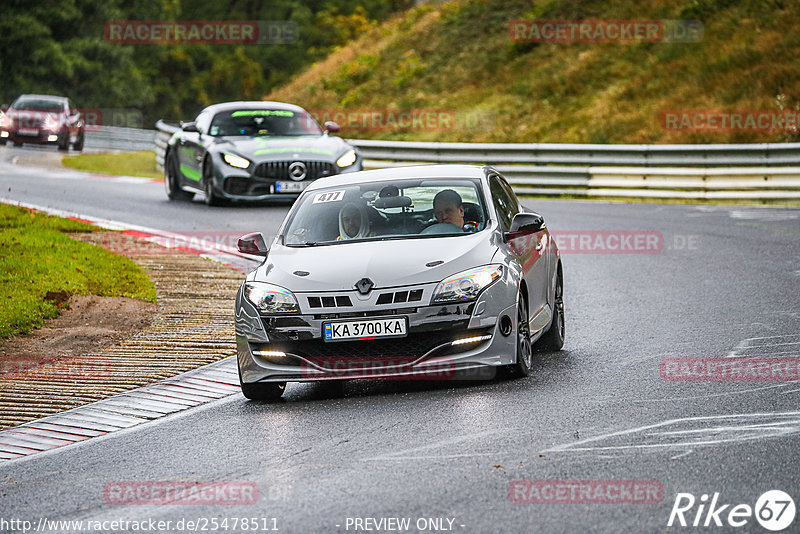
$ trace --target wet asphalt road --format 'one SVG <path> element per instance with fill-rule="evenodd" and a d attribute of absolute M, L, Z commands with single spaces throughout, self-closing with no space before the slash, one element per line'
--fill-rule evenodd
<path fill-rule="evenodd" d="M 238 394 L 158 421 L 21 460 L 0 464 L 0 519 L 82 520 L 86 532 L 94 520 L 172 520 L 169 531 L 180 531 L 177 520 L 199 520 L 213 533 L 211 519 L 228 519 L 228 531 L 245 531 L 241 518 L 259 518 L 259 527 L 276 527 L 282 532 L 420 532 L 437 526 L 459 532 L 766 532 L 752 516 L 741 529 L 726 524 L 728 511 L 738 503 L 753 506 L 762 492 L 778 489 L 800 499 L 800 383 L 791 381 L 665 381 L 659 374 L 662 359 L 740 356 L 784 358 L 800 357 L 800 209 L 529 200 L 523 203 L 544 215 L 551 230 L 571 233 L 603 230 L 619 235 L 636 229 L 660 236 L 660 249 L 644 254 L 564 252 L 567 340 L 563 351 L 537 354 L 529 378 L 483 382 L 351 382 L 338 391 L 311 384 L 289 384 L 285 398 L 274 404 L 249 402 Z M 287 207 L 207 207 L 199 201 L 183 204 L 167 203 L 161 184 L 67 176 L 54 171 L 33 172 L 10 165 L 7 159 L 21 149 L 0 148 L 0 197 L 177 232 L 274 232 Z M 104 499 L 104 488 L 123 481 L 241 481 L 257 485 L 258 501 L 251 505 L 116 505 Z M 533 504 L 512 502 L 508 492 L 515 480 L 551 481 L 651 481 L 664 490 L 657 503 Z M 723 528 L 666 527 L 677 493 L 716 494 L 720 505 L 731 504 L 721 516 Z M 358 519 L 410 518 L 409 530 L 386 529 Z M 695 505 L 685 516 L 691 524 L 699 507 Z M 74 531 L 78 525 L 62 525 L 54 531 Z M 785 532 L 800 531 L 798 519 Z"/>

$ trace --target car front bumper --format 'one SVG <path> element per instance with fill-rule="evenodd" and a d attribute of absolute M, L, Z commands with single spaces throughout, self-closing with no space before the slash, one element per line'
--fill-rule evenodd
<path fill-rule="evenodd" d="M 247 169 L 238 169 L 230 166 L 222 161 L 218 154 L 213 157 L 214 167 L 214 177 L 213 182 L 215 191 L 220 197 L 233 201 L 269 201 L 283 199 L 296 199 L 303 191 L 281 192 L 277 190 L 277 182 L 290 183 L 290 184 L 303 183 L 306 187 L 316 179 L 307 179 L 300 182 L 294 182 L 288 178 L 281 179 L 260 177 Z M 360 171 L 364 168 L 360 156 L 355 164 L 338 170 L 338 174 L 342 174 Z M 258 164 L 252 164 L 251 169 L 255 168 Z"/>
<path fill-rule="evenodd" d="M 39 130 L 34 133 L 23 135 L 19 134 L 18 131 L 7 129 L 2 129 L 0 132 L 0 140 L 22 143 L 37 144 L 58 144 L 62 136 L 60 133 L 46 130 Z"/>

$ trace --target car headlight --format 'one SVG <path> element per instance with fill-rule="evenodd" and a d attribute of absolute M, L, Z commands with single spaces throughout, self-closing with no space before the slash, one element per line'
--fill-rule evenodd
<path fill-rule="evenodd" d="M 434 291 L 432 303 L 437 304 L 453 302 L 463 302 L 473 300 L 485 289 L 502 277 L 503 271 L 502 265 L 488 265 L 463 271 L 447 278 L 440 282 Z"/>
<path fill-rule="evenodd" d="M 350 166 L 356 162 L 357 158 L 356 152 L 353 150 L 349 150 L 336 161 L 336 163 L 340 168 L 344 168 Z"/>
<path fill-rule="evenodd" d="M 250 161 L 247 159 L 237 155 L 230 153 L 223 153 L 223 160 L 229 165 L 236 168 L 245 169 L 250 166 Z"/>
<path fill-rule="evenodd" d="M 51 115 L 47 115 L 43 123 L 43 129 L 51 131 L 55 131 L 58 130 L 60 125 L 58 120 Z"/>
<path fill-rule="evenodd" d="M 246 282 L 244 288 L 244 293 L 247 299 L 253 304 L 262 312 L 268 314 L 277 314 L 294 313 L 299 312 L 299 307 L 293 294 L 287 289 L 272 284 L 257 282 Z"/>

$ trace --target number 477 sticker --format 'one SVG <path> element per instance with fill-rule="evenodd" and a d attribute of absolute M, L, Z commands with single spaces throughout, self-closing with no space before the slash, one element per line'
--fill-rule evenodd
<path fill-rule="evenodd" d="M 345 192 L 344 190 L 338 190 L 336 191 L 331 191 L 317 194 L 314 198 L 312 203 L 315 204 L 330 202 L 335 202 L 343 200 Z"/>

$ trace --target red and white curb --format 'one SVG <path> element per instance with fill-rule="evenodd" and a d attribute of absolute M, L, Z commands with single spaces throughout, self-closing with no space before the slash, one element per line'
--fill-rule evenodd
<path fill-rule="evenodd" d="M 54 449 L 135 426 L 223 398 L 240 391 L 236 356 L 228 358 L 170 378 L 51 416 L 46 417 L 0 432 L 0 463 L 25 457 L 44 451 Z"/>
<path fill-rule="evenodd" d="M 263 258 L 241 253 L 237 249 L 218 243 L 210 244 L 193 236 L 160 230 L 148 227 L 95 217 L 70 211 L 0 197 L 0 203 L 18 206 L 60 217 L 78 220 L 108 230 L 121 231 L 126 234 L 135 236 L 172 249 L 193 253 L 218 262 L 241 272 L 247 272 L 262 262 Z"/>

